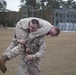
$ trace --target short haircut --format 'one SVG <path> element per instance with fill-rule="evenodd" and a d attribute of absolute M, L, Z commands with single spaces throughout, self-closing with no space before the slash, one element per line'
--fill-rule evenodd
<path fill-rule="evenodd" d="M 56 36 L 58 36 L 60 33 L 60 29 L 57 27 L 55 27 L 56 32 Z"/>
<path fill-rule="evenodd" d="M 39 27 L 40 27 L 39 22 L 37 19 L 33 19 L 29 22 L 29 26 L 31 21 L 32 24 L 37 24 L 38 26 Z"/>

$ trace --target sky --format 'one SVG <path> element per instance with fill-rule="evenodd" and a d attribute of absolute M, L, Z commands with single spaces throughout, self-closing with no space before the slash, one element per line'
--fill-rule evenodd
<path fill-rule="evenodd" d="M 15 11 L 18 11 L 20 7 L 20 0 L 5 0 L 7 3 L 7 9 Z M 63 0 L 66 1 L 68 0 Z M 73 0 L 75 1 L 76 1 L 76 0 Z"/>
<path fill-rule="evenodd" d="M 18 11 L 20 7 L 20 0 L 5 0 L 7 3 L 7 9 L 15 11 Z"/>

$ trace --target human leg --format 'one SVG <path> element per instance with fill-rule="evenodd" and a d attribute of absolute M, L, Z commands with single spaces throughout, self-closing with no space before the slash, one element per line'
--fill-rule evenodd
<path fill-rule="evenodd" d="M 35 65 L 30 63 L 28 66 L 28 71 L 30 75 L 40 75 L 41 70 L 40 69 L 39 65 Z"/>
<path fill-rule="evenodd" d="M 7 60 L 9 60 L 19 55 L 23 50 L 21 45 L 19 43 L 18 45 L 14 47 L 14 48 L 3 54 L 1 58 L 0 59 L 0 69 L 4 74 L 6 71 L 6 66 L 5 65 Z"/>
<path fill-rule="evenodd" d="M 18 68 L 18 75 L 28 75 L 28 64 L 27 66 L 26 61 L 22 60 L 21 60 L 19 65 Z"/>
<path fill-rule="evenodd" d="M 7 69 L 5 65 L 5 64 L 8 59 L 8 57 L 6 56 L 2 56 L 4 57 L 0 58 L 0 69 L 4 74 L 7 70 Z"/>

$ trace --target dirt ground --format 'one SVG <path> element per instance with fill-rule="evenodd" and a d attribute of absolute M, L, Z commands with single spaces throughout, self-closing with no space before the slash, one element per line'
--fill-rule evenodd
<path fill-rule="evenodd" d="M 39 75 L 76 75 L 76 32 L 61 32 L 61 34 L 57 37 L 51 37 L 51 40 L 50 37 L 45 37 L 47 47 L 46 52 L 45 58 L 44 56 L 41 63 L 41 67 L 42 73 Z M 13 33 L 14 33 L 14 30 L 12 29 L 2 29 L 1 27 L 0 32 L 0 57 L 1 55 L 4 51 L 9 45 L 11 41 Z M 19 56 L 7 62 L 6 65 L 8 69 L 6 73 L 4 74 L 0 71 L 0 75 L 13 75 L 17 75 L 17 68 L 19 61 Z"/>

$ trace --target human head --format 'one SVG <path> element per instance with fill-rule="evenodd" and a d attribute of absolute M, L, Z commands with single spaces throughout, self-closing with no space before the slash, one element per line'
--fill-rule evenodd
<path fill-rule="evenodd" d="M 30 32 L 34 32 L 35 31 L 40 27 L 39 22 L 37 19 L 32 19 L 29 23 L 29 28 Z"/>
<path fill-rule="evenodd" d="M 60 29 L 57 27 L 53 26 L 48 33 L 48 35 L 52 36 L 55 37 L 53 36 L 58 36 L 60 33 Z"/>

